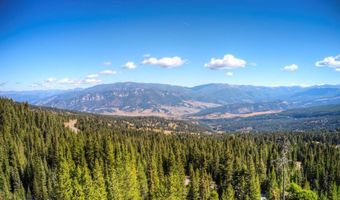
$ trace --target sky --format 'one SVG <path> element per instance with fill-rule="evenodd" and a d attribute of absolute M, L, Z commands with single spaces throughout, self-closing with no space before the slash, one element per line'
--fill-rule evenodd
<path fill-rule="evenodd" d="M 266 0 L 225 0 L 221 1 L 209 0 L 182 1 L 172 0 L 152 1 L 142 0 L 106 1 L 100 0 L 84 1 L 34 1 L 0 0 L 0 90 L 21 90 L 66 89 L 92 86 L 98 84 L 131 81 L 135 82 L 162 83 L 189 87 L 209 83 L 223 83 L 243 85 L 290 86 L 296 85 L 305 86 L 325 84 L 340 84 L 340 3 L 335 0 L 286 0 L 282 1 Z"/>

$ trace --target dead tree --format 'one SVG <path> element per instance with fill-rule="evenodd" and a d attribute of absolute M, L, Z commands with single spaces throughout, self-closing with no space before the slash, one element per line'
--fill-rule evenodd
<path fill-rule="evenodd" d="M 279 141 L 281 148 L 281 154 L 279 158 L 275 160 L 272 161 L 275 162 L 277 167 L 281 172 L 282 170 L 282 199 L 285 200 L 285 190 L 286 186 L 285 179 L 286 179 L 285 172 L 286 167 L 291 160 L 288 159 L 288 155 L 290 148 L 290 144 L 289 139 L 288 141 L 286 137 L 284 137 Z"/>

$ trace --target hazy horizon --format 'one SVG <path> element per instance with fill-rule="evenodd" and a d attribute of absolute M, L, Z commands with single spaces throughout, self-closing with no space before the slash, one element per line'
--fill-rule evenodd
<path fill-rule="evenodd" d="M 65 91 L 70 90 L 85 89 L 94 87 L 102 85 L 112 85 L 120 83 L 127 83 L 146 84 L 156 84 L 174 86 L 190 88 L 192 88 L 204 85 L 216 84 L 220 84 L 234 86 L 244 86 L 263 87 L 273 88 L 284 87 L 299 87 L 303 88 L 316 87 L 321 86 L 319 87 L 326 86 L 340 86 L 340 84 L 325 84 L 305 85 L 281 85 L 271 86 L 259 85 L 243 84 L 239 84 L 219 83 L 215 82 L 200 84 L 198 85 L 188 86 L 176 84 L 172 84 L 151 82 L 140 82 L 130 81 L 126 81 L 124 82 L 120 82 L 102 83 L 88 86 L 69 88 L 65 89 L 59 88 L 49 88 L 35 89 L 33 88 L 25 90 L 1 90 L 0 88 L 0 92 L 22 92 L 41 91 L 54 91 L 52 90 L 59 91 Z"/>

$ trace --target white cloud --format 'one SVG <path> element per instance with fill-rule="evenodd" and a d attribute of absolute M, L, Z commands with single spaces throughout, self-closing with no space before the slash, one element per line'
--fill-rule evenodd
<path fill-rule="evenodd" d="M 320 61 L 317 61 L 315 64 L 315 66 L 320 67 L 327 67 L 334 68 L 336 71 L 340 71 L 340 54 L 336 55 L 338 56 L 331 56 L 327 57 Z"/>
<path fill-rule="evenodd" d="M 97 84 L 101 82 L 101 80 L 96 78 L 86 78 L 82 80 L 81 83 L 84 84 Z"/>
<path fill-rule="evenodd" d="M 53 77 L 50 77 L 45 80 L 41 82 L 37 82 L 32 84 L 31 87 L 40 87 L 38 86 L 45 88 L 52 88 L 57 81 L 57 79 Z"/>
<path fill-rule="evenodd" d="M 112 64 L 112 62 L 110 61 L 106 61 L 102 63 L 104 66 L 111 66 Z"/>
<path fill-rule="evenodd" d="M 91 75 L 87 75 L 86 78 L 96 78 L 100 75 L 96 74 L 89 74 Z"/>
<path fill-rule="evenodd" d="M 82 78 L 77 79 L 65 78 L 59 79 L 52 77 L 50 77 L 45 80 L 32 84 L 31 87 L 36 87 L 51 88 L 59 86 L 76 86 L 87 85 L 98 84 L 102 82 L 102 81 L 103 80 L 99 79 L 100 75 L 113 75 L 117 74 L 117 72 L 112 70 L 104 70 L 97 73 L 91 74 L 90 74 Z"/>
<path fill-rule="evenodd" d="M 154 57 L 146 57 L 142 62 L 142 64 L 149 65 L 156 65 L 160 66 L 164 68 L 171 68 L 183 65 L 186 62 L 181 57 L 175 56 L 173 57 L 163 57 L 158 59 Z"/>
<path fill-rule="evenodd" d="M 292 64 L 290 65 L 284 66 L 282 70 L 285 71 L 293 72 L 297 70 L 298 70 L 298 66 L 296 64 Z"/>
<path fill-rule="evenodd" d="M 135 63 L 131 61 L 127 61 L 129 62 L 125 63 L 123 67 L 127 69 L 135 69 L 137 67 Z"/>
<path fill-rule="evenodd" d="M 93 78 L 87 77 L 85 78 L 80 80 L 76 79 L 63 78 L 63 79 L 58 80 L 58 83 L 64 85 L 71 85 L 76 86 L 90 84 L 96 84 L 101 82 L 103 80 L 101 80 L 97 78 Z"/>
<path fill-rule="evenodd" d="M 242 68 L 246 66 L 247 62 L 244 60 L 236 57 L 230 54 L 226 54 L 223 58 L 211 58 L 209 63 L 206 63 L 204 66 L 207 68 L 216 70 L 219 69 L 227 69 Z"/>
<path fill-rule="evenodd" d="M 224 75 L 229 76 L 233 76 L 233 72 L 228 72 Z"/>
<path fill-rule="evenodd" d="M 113 75 L 117 74 L 117 72 L 112 70 L 104 70 L 100 72 L 99 73 L 99 74 L 106 75 Z"/>
<path fill-rule="evenodd" d="M 58 83 L 61 84 L 66 84 L 75 85 L 79 85 L 81 81 L 73 79 L 65 78 L 58 80 Z"/>
<path fill-rule="evenodd" d="M 38 88 L 36 87 L 46 88 L 48 89 L 53 88 L 54 84 L 52 83 L 55 83 L 55 80 L 51 81 L 53 80 L 49 80 L 49 77 L 48 79 L 41 82 L 36 82 L 30 85 L 30 87 Z"/>
<path fill-rule="evenodd" d="M 47 83 L 52 83 L 56 81 L 58 79 L 51 77 L 50 77 L 46 80 L 44 81 Z"/>

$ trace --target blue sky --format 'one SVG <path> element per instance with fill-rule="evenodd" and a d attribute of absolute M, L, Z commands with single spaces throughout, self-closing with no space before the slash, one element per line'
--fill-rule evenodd
<path fill-rule="evenodd" d="M 292 85 L 340 84 L 340 4 L 332 0 L 284 1 L 252 1 L 248 0 L 200 1 L 147 1 L 141 0 L 127 1 L 27 1 L 5 0 L 0 2 L 0 90 L 17 90 L 62 89 L 80 87 L 88 87 L 95 84 L 128 81 L 162 83 L 189 86 L 210 83 L 246 84 L 271 86 Z"/>

